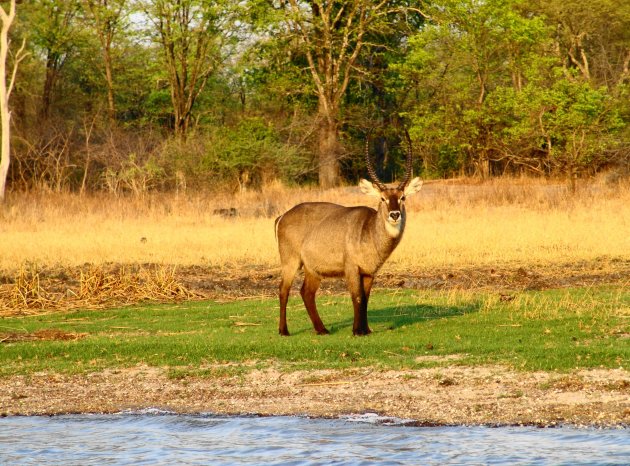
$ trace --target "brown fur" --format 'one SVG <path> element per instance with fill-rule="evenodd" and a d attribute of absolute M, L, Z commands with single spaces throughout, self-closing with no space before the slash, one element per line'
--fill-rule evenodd
<path fill-rule="evenodd" d="M 367 306 L 374 277 L 401 240 L 404 230 L 406 218 L 404 203 L 405 195 L 416 193 L 422 183 L 416 178 L 407 187 L 389 188 L 362 180 L 363 192 L 380 197 L 378 211 L 366 206 L 346 207 L 331 203 L 316 202 L 299 204 L 275 220 L 276 232 L 282 266 L 280 290 L 280 314 L 279 331 L 280 335 L 289 335 L 286 320 L 286 308 L 290 289 L 296 273 L 300 268 L 304 268 L 304 281 L 301 292 L 304 303 L 315 330 L 319 335 L 328 333 L 316 309 L 315 295 L 323 278 L 332 277 L 344 277 L 351 295 L 354 309 L 353 335 L 366 335 L 370 333 L 367 317 Z"/>

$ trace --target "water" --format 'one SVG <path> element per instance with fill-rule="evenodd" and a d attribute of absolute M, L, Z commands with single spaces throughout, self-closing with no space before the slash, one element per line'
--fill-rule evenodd
<path fill-rule="evenodd" d="M 210 415 L 177 415 L 156 411 L 108 415 L 72 415 L 49 417 L 0 417 L 0 465 L 43 465 L 47 464 L 80 465 L 162 465 L 185 464 L 217 465 L 330 464 L 339 465 L 522 464 L 587 465 L 601 464 L 630 465 L 630 430 L 563 427 L 552 429 L 541 429 L 533 427 L 418 427 L 406 425 L 404 421 L 370 415 L 354 416 L 332 420 L 297 417 L 225 417 Z"/>

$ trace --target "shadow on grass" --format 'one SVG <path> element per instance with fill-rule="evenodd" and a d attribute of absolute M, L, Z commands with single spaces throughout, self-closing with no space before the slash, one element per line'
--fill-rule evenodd
<path fill-rule="evenodd" d="M 430 305 L 407 305 L 368 309 L 368 322 L 373 328 L 375 325 L 384 326 L 389 330 L 432 320 L 446 318 L 452 318 L 474 313 L 479 312 L 481 305 L 480 303 L 469 303 L 471 304 L 452 306 Z M 353 311 L 351 307 L 348 311 L 348 319 L 334 321 L 324 322 L 332 334 L 346 331 L 353 328 Z"/>

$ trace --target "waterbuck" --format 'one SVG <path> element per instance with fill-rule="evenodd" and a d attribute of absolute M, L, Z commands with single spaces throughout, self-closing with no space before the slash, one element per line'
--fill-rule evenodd
<path fill-rule="evenodd" d="M 281 262 L 281 280 L 279 292 L 280 307 L 279 334 L 289 336 L 286 319 L 286 308 L 291 286 L 298 269 L 304 267 L 304 280 L 301 290 L 302 299 L 317 334 L 329 334 L 316 309 L 315 296 L 323 277 L 344 277 L 351 295 L 354 309 L 353 335 L 366 335 L 370 333 L 367 316 L 367 306 L 374 277 L 401 240 L 406 223 L 405 198 L 419 191 L 423 183 L 418 177 L 411 180 L 412 168 L 412 153 L 410 140 L 404 180 L 395 188 L 388 187 L 378 179 L 368 154 L 368 142 L 366 141 L 366 163 L 371 182 L 362 178 L 359 185 L 363 193 L 379 198 L 378 210 L 366 206 L 348 207 L 326 202 L 310 202 L 297 205 L 276 219 L 275 226 Z"/>

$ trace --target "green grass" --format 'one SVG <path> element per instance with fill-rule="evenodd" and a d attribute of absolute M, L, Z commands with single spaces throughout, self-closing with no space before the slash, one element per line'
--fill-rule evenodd
<path fill-rule="evenodd" d="M 299 297 L 290 299 L 288 315 L 290 338 L 277 335 L 277 303 L 274 299 L 223 303 L 209 302 L 189 302 L 173 305 L 151 305 L 101 311 L 82 311 L 0 320 L 0 338 L 10 332 L 34 332 L 45 328 L 88 334 L 84 338 L 73 341 L 24 341 L 0 344 L 0 376 L 31 373 L 44 370 L 66 373 L 97 371 L 105 368 L 134 366 L 141 363 L 169 368 L 172 375 L 229 373 L 273 365 L 285 370 L 360 367 L 371 366 L 381 369 L 415 368 L 440 365 L 502 364 L 525 370 L 568 370 L 576 368 L 627 368 L 630 360 L 630 293 L 618 287 L 518 292 L 506 300 L 494 292 L 375 291 L 370 302 L 369 319 L 373 333 L 366 337 L 352 337 L 352 312 L 349 298 L 341 296 L 322 296 L 318 298 L 319 312 L 332 335 L 315 336 Z"/>

